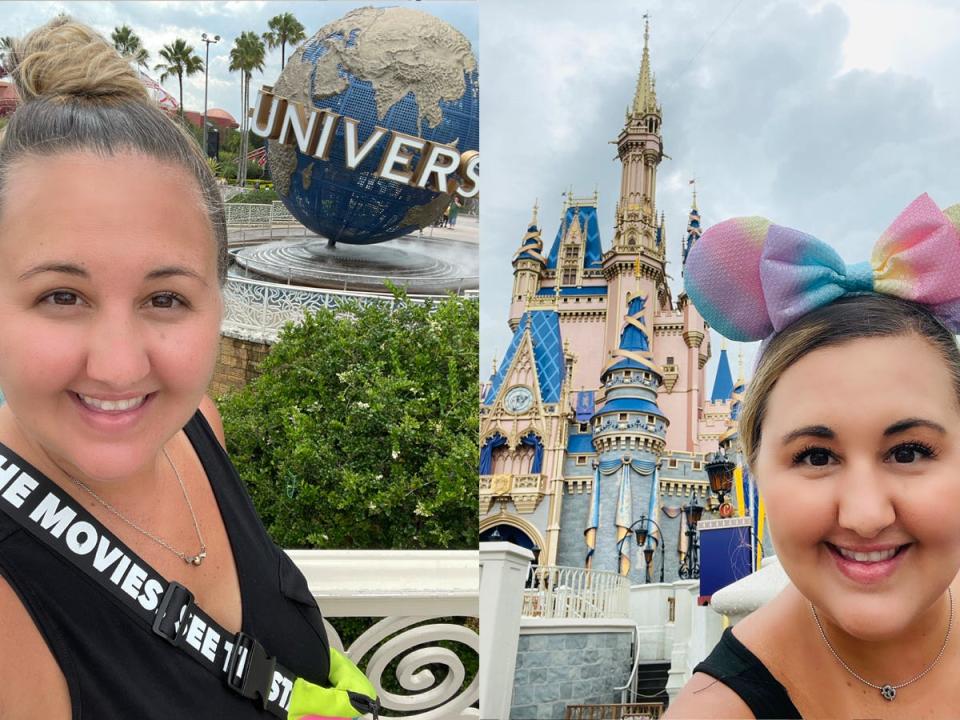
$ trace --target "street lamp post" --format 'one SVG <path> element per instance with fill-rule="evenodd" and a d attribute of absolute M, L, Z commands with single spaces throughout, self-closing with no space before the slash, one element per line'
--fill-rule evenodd
<path fill-rule="evenodd" d="M 208 105 L 209 48 L 210 44 L 217 43 L 221 39 L 219 35 L 215 35 L 212 39 L 204 32 L 201 37 L 206 46 L 206 57 L 204 66 L 205 80 L 203 120 L 203 130 L 202 134 L 203 140 L 203 151 L 205 158 L 208 154 L 207 104 Z"/>
<path fill-rule="evenodd" d="M 618 542 L 618 558 L 622 551 L 622 547 L 631 533 L 635 533 L 636 541 L 638 546 L 645 546 L 649 531 L 647 523 L 652 524 L 657 530 L 660 536 L 654 538 L 661 552 L 661 566 L 659 576 L 659 582 L 664 583 L 665 549 L 662 541 L 663 535 L 662 528 L 648 516 L 643 515 L 627 529 L 627 534 Z M 652 580 L 649 569 L 650 562 L 653 558 L 654 548 L 644 548 L 644 556 L 646 561 L 645 582 L 649 584 Z"/>
<path fill-rule="evenodd" d="M 695 491 L 689 504 L 683 507 L 683 511 L 687 524 L 687 529 L 685 533 L 688 539 L 688 550 L 679 570 L 679 574 L 682 579 L 698 579 L 700 574 L 699 555 L 699 543 L 697 537 L 697 525 L 701 519 L 704 507 L 698 504 Z"/>

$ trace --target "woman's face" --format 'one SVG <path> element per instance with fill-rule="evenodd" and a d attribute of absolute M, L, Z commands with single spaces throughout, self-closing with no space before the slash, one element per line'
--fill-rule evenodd
<path fill-rule="evenodd" d="M 812 351 L 784 372 L 769 397 L 755 470 L 766 506 L 777 554 L 793 583 L 829 620 L 857 638 L 878 640 L 901 632 L 942 594 L 960 569 L 960 482 L 957 472 L 960 413 L 947 366 L 933 347 L 917 335 L 854 340 L 839 346 Z"/>
<path fill-rule="evenodd" d="M 122 480 L 154 463 L 161 446 L 183 426 L 197 408 L 212 375 L 217 349 L 222 303 L 216 272 L 217 252 L 194 178 L 186 171 L 134 152 L 104 158 L 85 151 L 46 157 L 29 157 L 15 163 L 0 209 L 0 387 L 24 437 L 68 474 L 98 481 Z"/>

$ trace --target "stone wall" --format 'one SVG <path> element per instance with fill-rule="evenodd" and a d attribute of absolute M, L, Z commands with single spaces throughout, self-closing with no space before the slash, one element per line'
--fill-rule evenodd
<path fill-rule="evenodd" d="M 515 720 L 550 719 L 564 718 L 566 705 L 620 703 L 621 691 L 614 689 L 626 684 L 632 667 L 632 626 L 614 628 L 602 629 L 577 628 L 587 632 L 574 632 L 558 627 L 558 632 L 529 634 L 521 628 L 516 663 L 510 718 Z M 589 621 L 566 621 L 572 623 Z"/>
<path fill-rule="evenodd" d="M 242 387 L 259 374 L 259 365 L 270 350 L 270 344 L 240 339 L 221 335 L 219 353 L 212 381 L 207 392 L 214 399 Z"/>

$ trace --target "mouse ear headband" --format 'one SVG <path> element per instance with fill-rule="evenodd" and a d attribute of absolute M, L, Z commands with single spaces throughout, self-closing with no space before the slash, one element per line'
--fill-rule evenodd
<path fill-rule="evenodd" d="M 844 296 L 868 293 L 889 295 L 923 304 L 955 334 L 960 333 L 960 204 L 943 211 L 924 193 L 903 210 L 876 242 L 870 260 L 847 266 L 834 249 L 807 233 L 773 224 L 760 216 L 729 219 L 708 229 L 690 250 L 684 268 L 685 291 L 708 324 L 730 340 L 753 341 L 765 339 L 811 311 Z"/>

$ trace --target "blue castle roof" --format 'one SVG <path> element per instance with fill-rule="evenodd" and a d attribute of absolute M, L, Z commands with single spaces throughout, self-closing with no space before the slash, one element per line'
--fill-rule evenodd
<path fill-rule="evenodd" d="M 539 235 L 539 230 L 534 223 L 528 227 L 520 249 L 515 259 L 528 259 L 538 261 L 543 261 L 541 253 L 542 249 L 542 242 Z"/>
<path fill-rule="evenodd" d="M 534 310 L 524 312 L 497 373 L 493 379 L 491 387 L 484 399 L 483 405 L 491 405 L 496 399 L 529 324 L 535 362 L 542 403 L 558 403 L 565 370 L 565 362 L 558 316 L 555 310 Z"/>
<path fill-rule="evenodd" d="M 655 402 L 645 399 L 633 397 L 621 397 L 609 401 L 596 411 L 595 416 L 610 412 L 639 412 L 651 414 L 666 418 L 666 416 L 660 409 Z"/>
<path fill-rule="evenodd" d="M 711 401 L 730 400 L 733 389 L 733 381 L 731 373 L 726 349 L 724 347 L 721 351 L 711 397 Z"/>
<path fill-rule="evenodd" d="M 581 234 L 585 239 L 584 268 L 601 268 L 602 249 L 596 207 L 583 205 L 567 207 L 563 221 L 558 229 L 557 234 L 549 254 L 546 267 L 554 270 L 557 266 L 557 257 L 560 245 L 566 230 L 575 221 L 579 223 Z"/>

